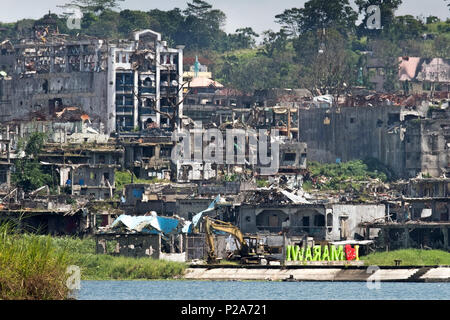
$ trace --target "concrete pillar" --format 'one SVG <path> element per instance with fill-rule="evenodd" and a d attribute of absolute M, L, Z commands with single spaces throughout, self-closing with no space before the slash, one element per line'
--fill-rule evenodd
<path fill-rule="evenodd" d="M 106 126 L 106 133 L 108 134 L 114 131 L 117 131 L 116 124 L 116 109 L 115 92 L 116 94 L 115 85 L 116 80 L 115 59 L 116 49 L 112 44 L 109 50 L 108 54 L 107 89 L 107 112 L 108 114 Z"/>
<path fill-rule="evenodd" d="M 389 234 L 389 229 L 382 228 L 384 229 L 382 229 L 383 235 L 384 243 L 386 250 L 387 253 L 389 250 L 389 238 L 388 240 Z"/>
<path fill-rule="evenodd" d="M 181 103 L 178 106 L 178 115 L 177 124 L 178 128 L 181 128 L 182 124 L 181 119 L 183 115 L 183 102 L 182 102 L 184 98 L 183 95 L 183 89 L 179 89 L 183 84 L 183 52 L 184 46 L 177 46 L 178 52 L 178 84 L 179 88 L 178 95 L 178 99 L 177 103 Z"/>
<path fill-rule="evenodd" d="M 83 46 L 81 43 L 80 46 L 79 56 L 80 62 L 80 67 L 79 71 L 82 72 L 83 70 L 84 64 L 83 53 L 82 55 L 83 51 Z"/>
<path fill-rule="evenodd" d="M 446 250 L 450 249 L 449 248 L 449 238 L 448 236 L 449 232 L 449 228 L 445 227 L 441 227 L 441 230 L 443 234 L 444 248 Z"/>
<path fill-rule="evenodd" d="M 155 77 L 156 87 L 156 102 L 155 109 L 159 111 L 161 103 L 160 102 L 161 98 L 160 87 L 161 78 L 160 80 L 161 59 L 160 61 L 161 51 L 161 45 L 158 41 L 155 52 L 156 62 L 156 73 Z M 159 127 L 160 125 L 160 120 L 161 116 L 159 112 L 158 112 L 156 112 L 156 122 Z"/>
<path fill-rule="evenodd" d="M 154 153 L 155 159 L 160 159 L 161 145 L 157 145 L 156 144 Z"/>
<path fill-rule="evenodd" d="M 404 230 L 404 248 L 408 248 L 409 246 L 409 231 L 408 227 L 405 227 Z"/>
<path fill-rule="evenodd" d="M 139 89 L 138 87 L 139 75 L 138 71 L 134 71 L 134 90 L 135 94 L 133 96 L 133 127 L 135 128 L 139 126 L 139 102 L 138 95 Z"/>

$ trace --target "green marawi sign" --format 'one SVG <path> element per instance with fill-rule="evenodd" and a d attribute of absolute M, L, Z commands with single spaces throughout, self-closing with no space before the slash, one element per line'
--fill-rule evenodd
<path fill-rule="evenodd" d="M 359 261 L 359 246 L 355 245 L 353 249 L 350 245 L 346 245 L 345 248 L 341 245 L 337 247 L 335 245 L 325 246 L 321 246 L 317 245 L 312 247 L 307 247 L 306 249 L 303 247 L 288 245 L 286 248 L 286 261 L 345 261 L 345 260 L 349 261 L 354 260 Z"/>

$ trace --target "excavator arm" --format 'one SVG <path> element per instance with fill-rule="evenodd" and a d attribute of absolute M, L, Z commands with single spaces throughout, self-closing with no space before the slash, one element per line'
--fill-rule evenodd
<path fill-rule="evenodd" d="M 204 218 L 205 222 L 206 240 L 209 247 L 208 261 L 213 262 L 217 259 L 215 251 L 214 237 L 212 231 L 212 229 L 225 232 L 230 234 L 234 236 L 234 237 L 238 242 L 240 246 L 240 253 L 245 256 L 248 255 L 249 249 L 247 244 L 242 233 L 239 228 L 229 223 L 218 220 L 213 219 L 207 216 Z"/>

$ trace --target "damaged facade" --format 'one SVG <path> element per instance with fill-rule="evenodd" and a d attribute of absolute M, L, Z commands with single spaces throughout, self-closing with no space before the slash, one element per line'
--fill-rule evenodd
<path fill-rule="evenodd" d="M 4 43 L 0 55 L 0 66 L 4 64 L 8 76 L 0 78 L 0 114 L 4 121 L 29 118 L 37 111 L 45 117 L 62 110 L 63 106 L 77 106 L 91 117 L 93 121 L 103 124 L 107 133 L 126 131 L 132 131 L 137 128 L 169 126 L 170 119 L 162 115 L 171 114 L 182 115 L 182 92 L 183 46 L 173 49 L 167 47 L 167 43 L 161 39 L 161 34 L 149 30 L 134 32 L 132 39 L 120 41 L 116 43 L 99 39 L 73 40 L 58 34 L 52 35 L 44 41 L 40 39 L 25 39 L 19 43 Z"/>
<path fill-rule="evenodd" d="M 445 62 L 438 60 L 419 60 L 413 75 L 405 65 L 409 91 L 402 94 L 375 93 L 362 88 L 338 97 L 326 94 L 316 96 L 307 89 L 272 89 L 257 91 L 252 95 L 228 88 L 215 81 L 205 68 L 191 68 L 190 72 L 183 74 L 183 46 L 169 49 L 159 33 L 144 29 L 134 33 L 131 39 L 107 42 L 100 39 L 69 39 L 62 35 L 52 35 L 44 41 L 37 39 L 1 43 L 0 62 L 7 75 L 0 77 L 0 115 L 3 121 L 0 136 L 0 190 L 1 202 L 0 219 L 16 219 L 19 213 L 26 212 L 31 226 L 51 234 L 96 234 L 98 253 L 140 256 L 181 261 L 206 258 L 207 252 L 204 227 L 200 219 L 207 216 L 229 223 L 254 240 L 258 238 L 280 255 L 285 235 L 292 244 L 301 239 L 320 243 L 377 239 L 381 247 L 424 246 L 448 249 L 450 149 L 450 118 L 445 71 L 436 79 L 432 72 Z M 397 178 L 406 179 L 389 185 L 374 179 L 364 182 L 363 190 L 342 190 L 305 192 L 302 188 L 309 175 L 307 160 L 334 163 L 367 158 L 376 158 L 391 170 Z M 11 174 L 15 169 L 14 162 L 25 158 L 19 144 L 35 132 L 46 133 L 45 145 L 35 159 L 56 182 L 53 191 L 47 185 L 28 193 L 11 187 Z M 255 140 L 269 139 L 268 159 L 277 163 L 276 172 L 264 171 L 266 164 L 261 161 L 251 162 L 253 133 L 260 130 L 264 133 Z M 189 133 L 182 138 L 192 146 L 187 157 L 173 160 L 174 149 L 180 141 L 172 137 L 185 131 Z M 214 155 L 231 153 L 232 161 L 219 163 L 193 155 L 214 146 Z M 218 255 L 225 258 L 230 252 L 229 236 L 215 234 Z M 116 175 L 118 171 L 130 173 L 130 180 L 119 191 Z M 209 140 L 208 129 L 214 129 L 224 140 Z M 427 82 L 433 82 L 431 91 L 418 89 Z M 228 139 L 227 132 L 245 133 Z M 275 156 L 272 142 L 280 148 Z M 273 129 L 279 133 L 276 137 L 269 136 Z"/>

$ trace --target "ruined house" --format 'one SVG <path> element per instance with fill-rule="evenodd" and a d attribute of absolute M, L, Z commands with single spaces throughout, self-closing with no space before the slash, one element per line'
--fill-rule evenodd
<path fill-rule="evenodd" d="M 145 130 L 138 134 L 122 134 L 118 142 L 125 149 L 124 162 L 124 167 L 134 173 L 135 176 L 141 179 L 150 179 L 155 178 L 163 180 L 172 180 L 173 165 L 171 158 L 171 153 L 174 143 L 171 139 L 170 132 L 166 132 L 155 129 Z"/>
<path fill-rule="evenodd" d="M 403 56 L 398 58 L 399 65 L 398 68 L 398 83 L 405 94 L 420 94 L 424 93 L 441 98 L 448 97 L 450 90 L 450 63 L 448 59 L 436 58 L 428 58 Z M 387 67 L 382 59 L 375 57 L 369 57 L 367 61 L 366 70 L 369 77 L 369 81 L 376 92 L 386 92 L 384 87 L 387 80 Z"/>
<path fill-rule="evenodd" d="M 237 212 L 237 224 L 244 233 L 259 233 L 280 234 L 284 232 L 291 236 L 307 236 L 312 237 L 316 240 L 338 241 L 343 240 L 360 240 L 364 238 L 371 239 L 376 237 L 378 230 L 373 230 L 369 233 L 359 225 L 364 222 L 372 222 L 380 219 L 384 221 L 385 215 L 385 204 L 372 203 L 359 204 L 347 203 L 330 203 L 322 204 L 315 201 L 309 201 L 303 197 L 284 191 L 278 192 L 270 189 L 257 191 L 252 197 L 248 198 L 236 208 Z"/>
<path fill-rule="evenodd" d="M 429 59 L 417 57 L 399 57 L 399 80 L 402 84 L 403 89 L 406 94 L 415 93 L 427 93 L 438 96 L 447 97 L 450 90 L 450 59 L 435 58 Z"/>
<path fill-rule="evenodd" d="M 59 175 L 60 188 L 68 188 L 73 195 L 87 196 L 99 200 L 112 198 L 115 188 L 115 170 L 120 169 L 123 159 L 124 150 L 120 147 L 113 144 L 68 144 L 64 145 L 54 144 L 47 144 L 39 157 L 41 164 L 52 167 Z"/>
<path fill-rule="evenodd" d="M 136 128 L 145 128 L 150 124 L 154 126 L 169 126 L 169 119 L 164 114 L 173 114 L 182 115 L 182 93 L 183 45 L 173 49 L 167 47 L 167 43 L 161 39 L 161 34 L 148 30 L 134 32 L 132 39 L 108 42 L 101 39 L 72 39 L 60 34 L 48 35 L 45 39 L 37 38 L 24 39 L 18 43 L 1 43 L 0 64 L 10 77 L 0 79 L 0 114 L 3 120 L 21 119 L 36 111 L 45 114 L 51 114 L 62 105 L 79 107 L 93 119 L 104 124 L 106 132 L 132 131 Z"/>

